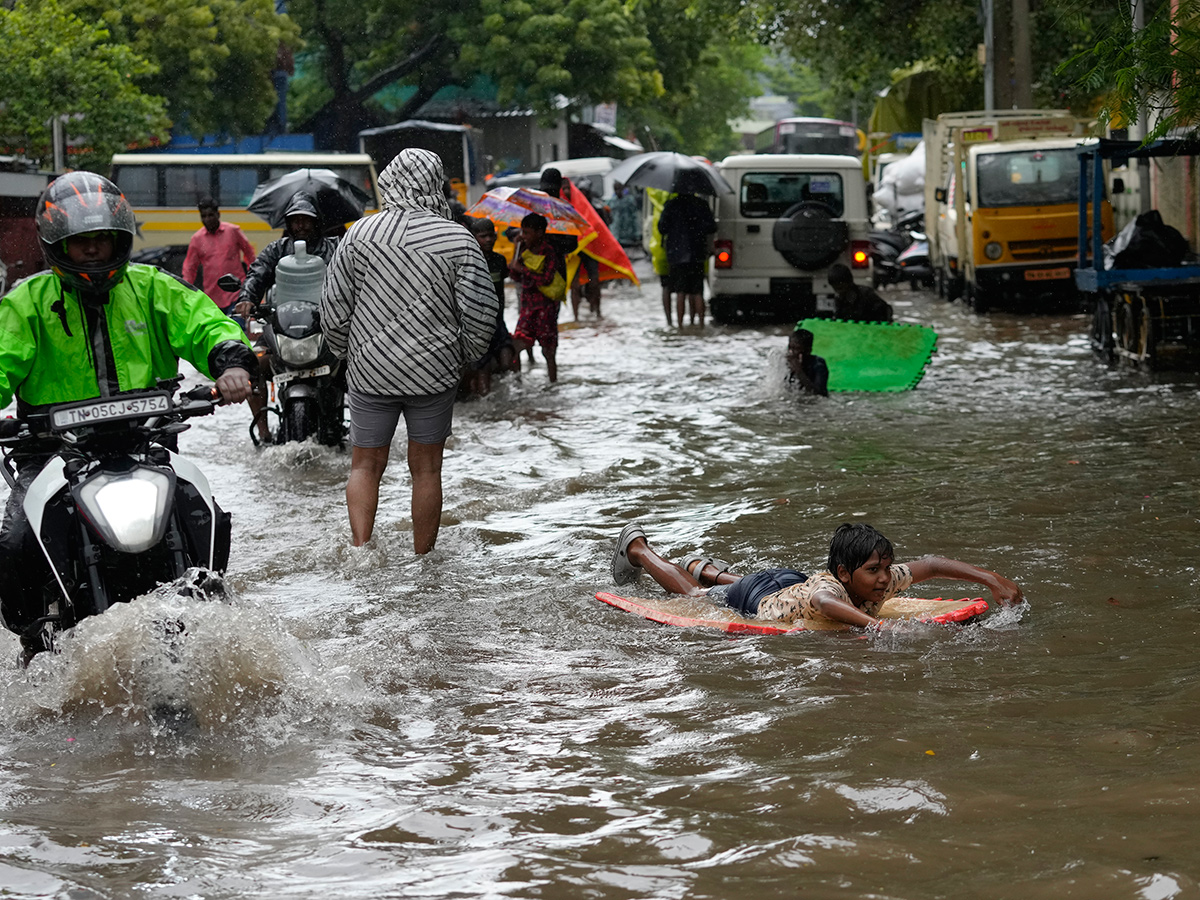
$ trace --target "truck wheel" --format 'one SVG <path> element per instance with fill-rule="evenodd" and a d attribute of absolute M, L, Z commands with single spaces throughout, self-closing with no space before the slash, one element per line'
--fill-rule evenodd
<path fill-rule="evenodd" d="M 1092 302 L 1092 311 L 1089 342 L 1094 352 L 1106 362 L 1111 363 L 1113 359 L 1113 352 L 1114 346 L 1112 312 L 1106 296 L 1096 296 Z"/>
<path fill-rule="evenodd" d="M 967 305 L 979 314 L 986 313 L 990 307 L 988 296 L 986 292 L 979 289 L 977 285 L 968 284 L 966 287 L 966 299 Z"/>
<path fill-rule="evenodd" d="M 712 319 L 716 322 L 722 324 L 732 324 L 737 316 L 737 304 L 732 298 L 724 296 L 714 296 L 709 299 L 709 307 Z"/>
<path fill-rule="evenodd" d="M 826 267 L 836 261 L 849 245 L 849 225 L 844 221 L 838 220 L 832 208 L 824 203 L 813 201 L 804 201 L 789 208 L 780 219 L 775 222 L 772 234 L 773 245 L 789 264 L 804 271 L 810 271 Z"/>
<path fill-rule="evenodd" d="M 1156 361 L 1156 353 L 1159 336 L 1159 330 L 1155 319 L 1152 314 L 1150 305 L 1143 300 L 1141 308 L 1141 317 L 1139 332 L 1139 362 L 1148 369 L 1153 369 Z"/>
<path fill-rule="evenodd" d="M 945 287 L 946 293 L 945 295 L 948 302 L 952 302 L 963 297 L 963 281 L 958 275 L 948 274 L 946 277 Z"/>

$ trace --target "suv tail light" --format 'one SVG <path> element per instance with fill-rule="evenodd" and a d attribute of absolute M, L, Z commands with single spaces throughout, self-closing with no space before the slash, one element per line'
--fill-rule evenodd
<path fill-rule="evenodd" d="M 718 240 L 714 242 L 715 260 L 715 269 L 728 269 L 732 268 L 733 262 L 733 242 L 730 240 Z"/>
<path fill-rule="evenodd" d="M 870 263 L 870 241 L 856 240 L 851 242 L 851 268 L 856 269 L 865 269 L 869 267 Z"/>

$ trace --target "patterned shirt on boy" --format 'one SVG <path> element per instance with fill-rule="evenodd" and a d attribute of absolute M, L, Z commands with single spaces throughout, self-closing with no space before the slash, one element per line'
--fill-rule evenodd
<path fill-rule="evenodd" d="M 820 589 L 874 617 L 875 617 L 883 603 L 912 586 L 913 580 L 909 567 L 904 564 L 894 564 L 889 567 L 890 581 L 882 600 L 858 606 L 852 602 L 845 587 L 832 572 L 824 571 L 812 575 L 805 581 L 768 595 L 760 601 L 757 615 L 759 619 L 779 620 L 791 623 L 800 619 L 825 622 L 834 621 L 818 611 L 813 602 L 813 597 Z"/>

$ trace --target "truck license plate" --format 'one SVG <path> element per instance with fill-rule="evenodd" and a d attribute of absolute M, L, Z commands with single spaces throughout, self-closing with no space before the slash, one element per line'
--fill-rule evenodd
<path fill-rule="evenodd" d="M 55 407 L 51 413 L 51 423 L 53 428 L 64 429 L 108 421 L 145 417 L 169 412 L 171 408 L 170 397 L 166 392 L 132 397 L 115 397 L 81 403 L 65 407 Z"/>
<path fill-rule="evenodd" d="M 324 365 L 314 368 L 303 370 L 288 371 L 277 374 L 273 378 L 274 384 L 281 384 L 297 378 L 312 378 L 330 374 L 330 365 Z"/>
<path fill-rule="evenodd" d="M 1025 279 L 1029 281 L 1052 280 L 1070 279 L 1071 275 L 1071 270 L 1067 267 L 1061 267 L 1052 269 L 1026 270 L 1025 275 Z"/>

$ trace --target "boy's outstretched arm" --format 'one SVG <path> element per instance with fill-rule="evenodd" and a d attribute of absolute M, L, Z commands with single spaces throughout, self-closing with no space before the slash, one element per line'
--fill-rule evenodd
<path fill-rule="evenodd" d="M 1016 583 L 994 572 L 963 562 L 940 557 L 924 557 L 908 564 L 914 583 L 922 582 L 934 578 L 944 578 L 978 583 L 988 588 L 995 599 L 1003 605 L 1015 605 L 1025 601 L 1020 588 Z"/>
<path fill-rule="evenodd" d="M 869 627 L 880 624 L 878 620 L 852 605 L 823 590 L 818 590 L 813 597 L 813 605 L 820 613 L 830 619 L 860 627 Z"/>

